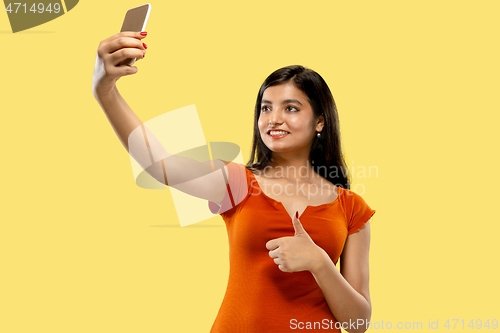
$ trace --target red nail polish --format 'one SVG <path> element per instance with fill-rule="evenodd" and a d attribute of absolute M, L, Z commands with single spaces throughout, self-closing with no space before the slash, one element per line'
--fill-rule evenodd
<path fill-rule="evenodd" d="M 145 36 L 147 36 L 147 32 L 140 32 L 140 35 Z"/>
<path fill-rule="evenodd" d="M 144 42 L 143 45 L 146 50 L 147 48 L 147 46 Z"/>
<path fill-rule="evenodd" d="M 298 218 L 299 217 L 298 212 L 297 210 L 296 212 L 296 217 Z"/>

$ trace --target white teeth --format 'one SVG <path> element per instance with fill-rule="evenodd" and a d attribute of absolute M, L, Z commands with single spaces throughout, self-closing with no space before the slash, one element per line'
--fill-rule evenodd
<path fill-rule="evenodd" d="M 270 135 L 276 136 L 274 135 L 279 135 L 288 134 L 288 132 L 282 131 L 272 131 L 271 130 Z"/>

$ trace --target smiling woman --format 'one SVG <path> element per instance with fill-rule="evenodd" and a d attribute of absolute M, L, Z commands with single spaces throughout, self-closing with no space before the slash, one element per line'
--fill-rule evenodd
<path fill-rule="evenodd" d="M 313 169 L 317 170 L 320 175 L 334 184 L 339 184 L 345 188 L 350 189 L 346 165 L 341 149 L 341 145 L 338 112 L 331 92 L 323 78 L 313 70 L 300 66 L 288 66 L 273 72 L 264 82 L 259 91 L 255 107 L 253 144 L 252 151 L 247 167 L 260 170 L 273 163 L 270 158 L 279 159 L 281 154 L 272 154 L 272 150 L 266 143 L 274 141 L 266 140 L 273 137 L 269 135 L 269 130 L 283 130 L 289 133 L 294 132 L 296 140 L 293 142 L 302 146 L 301 157 L 305 154 L 313 165 Z M 343 171 L 335 177 L 330 177 L 328 169 L 334 166 Z M 328 171 L 324 171 L 318 166 L 326 166 Z M 274 160 L 275 164 L 282 164 Z"/>
<path fill-rule="evenodd" d="M 250 161 L 245 165 L 225 161 L 227 172 L 227 191 L 220 204 L 209 202 L 210 211 L 221 215 L 227 226 L 230 251 L 230 273 L 226 293 L 211 332 L 290 332 L 297 329 L 297 323 L 328 323 L 327 329 L 340 332 L 340 326 L 350 332 L 365 332 L 366 325 L 355 327 L 352 323 L 368 322 L 371 317 L 371 304 L 368 287 L 369 271 L 368 255 L 370 238 L 369 220 L 376 211 L 368 206 L 361 196 L 350 190 L 350 183 L 341 149 L 338 116 L 333 97 L 325 81 L 316 72 L 301 66 L 289 66 L 280 69 L 270 75 L 260 88 L 255 108 L 253 144 Z M 324 332 L 325 326 L 315 326 L 307 327 L 309 332 Z M 341 261 L 340 273 L 335 266 L 340 257 Z"/>

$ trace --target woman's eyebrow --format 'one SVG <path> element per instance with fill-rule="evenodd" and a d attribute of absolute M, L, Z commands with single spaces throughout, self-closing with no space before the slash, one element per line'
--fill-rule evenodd
<path fill-rule="evenodd" d="M 282 101 L 281 105 L 282 104 L 295 103 L 301 105 L 303 104 L 298 101 L 299 100 L 293 99 L 289 99 Z M 268 100 L 262 100 L 261 104 L 272 104 L 272 102 Z"/>

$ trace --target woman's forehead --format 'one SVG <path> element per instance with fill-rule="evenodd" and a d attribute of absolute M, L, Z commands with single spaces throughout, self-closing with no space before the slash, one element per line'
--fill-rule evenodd
<path fill-rule="evenodd" d="M 295 99 L 302 103 L 307 101 L 307 97 L 304 92 L 299 89 L 291 82 L 287 82 L 287 83 L 276 85 L 269 87 L 264 91 L 262 99 L 272 103 L 278 103 L 284 100 Z"/>

